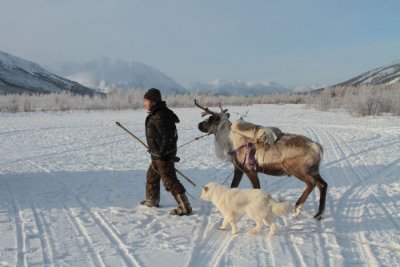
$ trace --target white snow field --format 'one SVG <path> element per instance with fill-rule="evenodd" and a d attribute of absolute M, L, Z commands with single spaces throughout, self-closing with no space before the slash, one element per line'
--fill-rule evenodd
<path fill-rule="evenodd" d="M 260 266 L 400 266 L 400 119 L 395 117 L 353 118 L 343 111 L 323 112 L 304 108 L 299 105 L 256 105 L 247 107 L 228 107 L 231 112 L 243 114 L 248 110 L 247 120 L 262 125 L 280 127 L 282 131 L 303 134 L 321 143 L 325 149 L 321 169 L 322 175 L 329 185 L 324 219 L 320 221 L 313 219 L 318 207 L 319 194 L 315 189 L 306 202 L 300 215 L 276 218 L 277 234 L 269 239 L 266 235 L 269 230 L 265 225 L 259 234 L 246 233 L 255 224 L 244 216 L 238 226 L 239 234 L 233 237 L 217 228 L 223 219 L 211 203 L 200 200 L 201 186 L 210 181 L 223 182 L 230 174 L 233 168 L 229 163 L 218 160 L 215 155 L 212 136 L 208 136 L 181 148 L 178 154 L 182 160 L 176 167 L 198 184 L 194 187 L 181 178 L 191 198 L 194 215 L 182 217 L 172 216 L 168 213 L 176 205 L 172 196 L 161 187 L 161 208 L 149 208 L 138 205 L 145 195 L 145 175 L 150 160 L 146 150 L 135 140 L 114 124 L 117 120 L 144 140 L 144 122 L 146 114 L 145 110 L 92 112 L 0 114 L 0 266 Z M 295 203 L 305 188 L 304 184 L 294 177 L 277 177 L 260 175 L 261 187 L 276 197 L 283 197 Z M 196 127 L 202 119 L 198 108 L 174 109 L 182 121 L 177 128 L 180 136 L 179 146 L 202 134 Z M 244 176 L 240 188 L 250 188 L 249 180 Z M 225 184 L 230 185 L 231 177 Z"/>

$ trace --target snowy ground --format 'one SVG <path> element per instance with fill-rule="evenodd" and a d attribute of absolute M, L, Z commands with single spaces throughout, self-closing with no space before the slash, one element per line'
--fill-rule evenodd
<path fill-rule="evenodd" d="M 263 125 L 280 127 L 283 131 L 303 134 L 321 143 L 325 150 L 321 173 L 329 185 L 325 218 L 319 222 L 311 217 L 317 210 L 318 196 L 316 190 L 311 194 L 299 217 L 277 218 L 278 234 L 271 238 L 265 237 L 266 227 L 262 233 L 254 235 L 246 233 L 254 224 L 245 217 L 239 224 L 239 235 L 231 238 L 227 232 L 217 230 L 222 217 L 210 204 L 199 199 L 201 185 L 211 181 L 223 182 L 231 172 L 232 166 L 217 160 L 214 154 L 212 137 L 206 137 L 180 149 L 179 155 L 183 160 L 176 166 L 199 185 L 195 188 L 182 179 L 188 191 L 195 199 L 190 199 L 194 208 L 194 215 L 187 217 L 169 216 L 169 210 L 175 206 L 173 198 L 162 189 L 161 209 L 151 209 L 137 205 L 144 197 L 145 173 L 149 163 L 148 155 L 138 143 L 114 124 L 117 120 L 144 139 L 144 127 L 145 111 L 0 114 L 0 266 L 243 266 L 400 266 L 400 119 L 391 117 L 354 119 L 344 112 L 320 112 L 290 105 L 257 105 L 249 107 L 229 107 L 230 111 L 242 113 L 249 109 L 248 120 Z M 275 197 L 280 196 L 295 202 L 304 190 L 304 184 L 293 177 L 274 177 L 261 175 L 261 186 Z M 201 119 L 199 109 L 174 109 L 183 122 L 178 125 L 180 145 L 200 135 L 196 125 Z M 250 187 L 248 180 L 244 178 L 241 187 Z"/>

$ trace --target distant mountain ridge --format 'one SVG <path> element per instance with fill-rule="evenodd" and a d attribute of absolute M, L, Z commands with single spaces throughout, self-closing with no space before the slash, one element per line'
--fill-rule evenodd
<path fill-rule="evenodd" d="M 145 64 L 136 62 L 129 62 L 102 57 L 102 58 L 86 63 L 81 64 L 71 63 L 61 63 L 52 65 L 50 68 L 53 72 L 80 83 L 88 87 L 105 92 L 112 88 L 118 88 L 123 90 L 134 89 L 147 89 L 152 87 L 159 88 L 163 94 L 184 93 L 188 93 L 191 91 L 199 91 L 216 95 L 235 95 L 254 96 L 277 93 L 290 93 L 294 91 L 293 89 L 271 82 L 228 81 L 219 79 L 209 82 L 197 82 L 189 84 L 187 89 L 179 84 L 171 78 L 163 73 Z"/>
<path fill-rule="evenodd" d="M 199 91 L 211 94 L 228 96 L 233 95 L 252 96 L 256 96 L 272 94 L 277 93 L 290 93 L 294 92 L 293 88 L 286 87 L 274 82 L 258 82 L 236 81 L 230 81 L 218 79 L 213 81 L 206 83 L 199 82 L 193 83 L 189 86 L 190 90 L 195 91 Z"/>
<path fill-rule="evenodd" d="M 344 82 L 334 85 L 336 86 L 356 86 L 364 84 L 383 85 L 387 85 L 395 83 L 400 82 L 400 62 L 395 62 L 388 65 L 384 66 L 368 71 L 357 76 Z"/>
<path fill-rule="evenodd" d="M 75 63 L 59 63 L 49 67 L 57 74 L 80 83 L 86 86 L 106 93 L 110 88 L 116 88 L 124 90 L 133 89 L 147 89 L 152 87 L 159 88 L 163 94 L 183 93 L 188 91 L 174 80 L 165 74 L 145 64 L 136 62 L 128 62 L 120 60 L 115 60 L 105 57 L 86 63 L 81 64 Z"/>
<path fill-rule="evenodd" d="M 88 95 L 95 95 L 97 92 L 78 83 L 58 76 L 46 70 L 38 64 L 4 52 L 0 51 L 0 94 L 29 93 L 51 93 L 70 92 L 75 94 Z"/>

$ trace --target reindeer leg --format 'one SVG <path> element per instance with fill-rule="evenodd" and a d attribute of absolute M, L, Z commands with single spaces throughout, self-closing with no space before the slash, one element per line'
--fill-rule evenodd
<path fill-rule="evenodd" d="M 321 174 L 317 174 L 315 177 L 317 181 L 317 186 L 320 192 L 320 200 L 318 213 L 313 217 L 318 220 L 322 219 L 322 215 L 324 211 L 325 208 L 326 196 L 328 184 L 324 181 L 320 175 Z"/>
<path fill-rule="evenodd" d="M 316 185 L 316 181 L 315 181 L 314 177 L 306 175 L 300 178 L 298 176 L 298 178 L 306 183 L 306 187 L 303 193 L 296 203 L 295 206 L 295 213 L 298 214 L 300 213 L 301 209 L 302 206 Z"/>
<path fill-rule="evenodd" d="M 282 162 L 282 165 L 288 173 L 289 175 L 291 174 L 293 175 L 300 180 L 306 183 L 306 187 L 303 193 L 298 200 L 295 205 L 295 211 L 296 215 L 300 214 L 302 206 L 308 197 L 309 195 L 315 187 L 317 183 L 316 178 L 310 175 L 304 174 L 306 172 L 302 171 L 296 171 L 296 169 L 291 167 L 286 161 Z"/>
<path fill-rule="evenodd" d="M 231 188 L 237 188 L 239 185 L 243 176 L 244 172 L 240 169 L 236 167 L 235 166 L 234 172 L 234 176 L 231 184 Z"/>
<path fill-rule="evenodd" d="M 256 171 L 252 169 L 252 170 L 246 172 L 246 174 L 248 177 L 254 189 L 260 189 L 260 184 L 257 172 Z"/>

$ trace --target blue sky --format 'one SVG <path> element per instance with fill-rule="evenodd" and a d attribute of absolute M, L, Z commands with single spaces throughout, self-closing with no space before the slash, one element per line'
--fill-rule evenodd
<path fill-rule="evenodd" d="M 165 73 L 183 85 L 197 81 L 205 82 L 215 79 L 255 81 L 272 81 L 288 86 L 301 86 L 315 84 L 332 84 L 343 81 L 368 70 L 400 60 L 400 0 L 354 0 L 320 1 L 314 0 L 256 0 L 252 1 L 218 0 L 106 0 L 2 0 L 0 4 L 0 50 L 46 65 L 62 61 L 83 63 L 104 56 L 118 59 L 145 63 Z"/>

